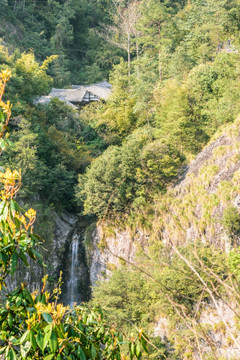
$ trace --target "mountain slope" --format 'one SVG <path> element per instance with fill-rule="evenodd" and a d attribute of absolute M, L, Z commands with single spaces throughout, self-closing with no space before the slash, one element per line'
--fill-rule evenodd
<path fill-rule="evenodd" d="M 240 186 L 239 182 L 240 170 L 240 117 L 233 124 L 226 126 L 216 134 L 213 141 L 198 155 L 185 172 L 177 186 L 169 191 L 167 195 L 161 196 L 156 205 L 157 219 L 153 224 L 154 230 L 154 234 L 158 233 L 164 242 L 173 241 L 179 244 L 198 239 L 207 242 L 213 243 L 223 248 L 236 240 L 230 225 L 230 219 L 226 224 L 227 218 L 231 217 L 229 213 L 237 213 L 237 209 L 240 208 Z"/>
<path fill-rule="evenodd" d="M 169 189 L 167 193 L 159 196 L 155 203 L 155 218 L 152 223 L 152 230 L 139 229 L 134 231 L 122 224 L 122 229 L 117 228 L 113 229 L 100 224 L 92 233 L 94 244 L 91 257 L 93 261 L 92 266 L 93 271 L 92 278 L 92 284 L 101 273 L 106 270 L 109 264 L 119 267 L 119 259 L 114 254 L 124 258 L 128 261 L 132 261 L 136 253 L 137 244 L 144 248 L 149 241 L 162 240 L 166 245 L 170 241 L 179 245 L 198 240 L 207 243 L 215 244 L 218 248 L 227 249 L 231 246 L 239 243 L 236 227 L 239 217 L 240 201 L 240 116 L 234 123 L 224 127 L 216 133 L 213 140 L 203 149 L 180 177 L 177 185 Z M 100 252 L 97 245 L 102 242 L 105 246 L 105 250 Z M 231 216 L 233 225 L 231 227 Z M 99 272 L 94 269 L 98 268 Z"/>
<path fill-rule="evenodd" d="M 151 337 L 152 342 L 160 348 L 162 343 L 169 352 L 167 359 L 239 359 L 239 277 L 240 195 L 240 117 L 234 123 L 222 128 L 190 165 L 174 187 L 156 200 L 155 217 L 152 230 L 145 230 L 144 234 L 139 229 L 134 232 L 128 227 L 123 230 L 115 229 L 115 234 L 105 233 L 103 225 L 93 232 L 90 273 L 92 283 L 106 271 L 108 279 L 98 284 L 93 291 L 93 300 L 109 310 L 111 320 L 118 321 L 119 326 L 125 326 L 125 316 L 135 322 L 134 309 L 139 309 L 137 321 L 143 323 Z M 200 277 L 188 266 L 189 262 Z M 140 295 L 147 291 L 143 301 Z M 231 271 L 231 281 L 227 278 Z M 148 301 L 147 310 L 144 301 Z M 159 356 L 160 351 L 152 356 Z M 120 318 L 115 319 L 116 313 Z M 137 294 L 137 300 L 133 297 Z"/>

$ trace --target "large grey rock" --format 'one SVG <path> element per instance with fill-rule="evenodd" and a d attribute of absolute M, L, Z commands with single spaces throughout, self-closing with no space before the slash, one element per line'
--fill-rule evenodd
<path fill-rule="evenodd" d="M 111 276 L 111 270 L 116 268 L 120 266 L 121 261 L 125 261 L 130 264 L 134 264 L 137 247 L 146 245 L 148 237 L 147 235 L 138 231 L 133 235 L 132 235 L 128 229 L 121 231 L 115 228 L 113 234 L 106 237 L 104 235 L 104 228 L 98 224 L 92 233 L 92 247 L 90 255 L 91 260 L 90 265 L 90 277 L 92 286 L 95 286 L 96 281 L 101 280 L 103 276 Z"/>

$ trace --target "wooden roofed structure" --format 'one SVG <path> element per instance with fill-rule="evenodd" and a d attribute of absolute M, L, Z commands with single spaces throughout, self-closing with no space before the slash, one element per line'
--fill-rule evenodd
<path fill-rule="evenodd" d="M 70 106 L 77 109 L 83 105 L 88 103 L 101 100 L 106 101 L 111 93 L 111 85 L 106 81 L 90 85 L 72 85 L 72 89 L 59 89 L 53 88 L 48 96 L 43 96 L 39 98 L 34 102 L 37 104 L 45 104 L 49 103 L 52 98 L 58 98 L 59 100 L 64 102 Z"/>

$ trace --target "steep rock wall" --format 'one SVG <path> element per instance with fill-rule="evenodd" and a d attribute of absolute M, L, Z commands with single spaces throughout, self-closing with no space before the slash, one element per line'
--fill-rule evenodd
<path fill-rule="evenodd" d="M 231 204 L 240 210 L 240 117 L 235 122 L 217 133 L 214 139 L 194 160 L 179 178 L 177 184 L 168 190 L 167 194 L 159 196 L 154 207 L 155 217 L 152 230 L 149 235 L 137 231 L 133 236 L 128 229 L 121 231 L 115 228 L 112 235 L 105 236 L 103 227 L 98 226 L 91 231 L 92 243 L 88 248 L 91 279 L 92 284 L 101 277 L 101 273 L 108 273 L 111 263 L 116 268 L 119 264 L 119 257 L 133 262 L 137 245 L 145 246 L 149 238 L 160 239 L 165 243 L 170 241 L 180 244 L 196 240 L 212 243 L 219 247 L 228 250 L 233 241 L 240 241 L 230 236 L 224 227 L 222 219 L 225 211 Z M 104 246 L 97 247 L 103 239 Z"/>
<path fill-rule="evenodd" d="M 90 234 L 92 238 L 91 247 L 87 247 L 91 285 L 94 286 L 97 280 L 101 280 L 105 276 L 109 276 L 111 273 L 111 271 L 118 267 L 122 261 L 126 261 L 134 264 L 134 259 L 136 255 L 137 248 L 146 246 L 148 236 L 138 230 L 133 234 L 131 234 L 131 231 L 127 229 L 123 231 L 116 229 L 113 230 L 111 235 L 106 236 L 105 230 L 102 226 L 98 225 L 93 228 L 91 234 Z"/>
<path fill-rule="evenodd" d="M 234 240 L 238 242 L 237 238 L 233 239 L 227 232 L 223 224 L 223 218 L 224 212 L 231 204 L 240 210 L 240 119 L 238 118 L 235 123 L 230 125 L 221 132 L 217 138 L 213 141 L 198 155 L 185 172 L 176 186 L 168 191 L 168 194 L 159 198 L 155 210 L 157 215 L 156 220 L 153 224 L 153 236 L 158 236 L 166 243 L 171 240 L 177 244 L 182 244 L 189 241 L 200 240 L 204 242 L 208 242 L 227 250 Z"/>
<path fill-rule="evenodd" d="M 86 254 L 83 242 L 83 236 L 86 225 L 76 215 L 65 212 L 58 214 L 53 211 L 51 214 L 51 220 L 53 224 L 53 235 L 46 238 L 43 244 L 44 250 L 40 248 L 39 251 L 43 254 L 45 266 L 44 267 L 34 262 L 30 261 L 30 265 L 27 269 L 25 266 L 20 266 L 15 276 L 8 279 L 8 287 L 11 291 L 22 282 L 26 282 L 31 291 L 42 288 L 42 279 L 44 274 L 48 274 L 49 284 L 49 291 L 56 287 L 61 271 L 63 281 L 61 299 L 65 304 L 69 303 L 69 284 L 71 273 L 71 265 L 72 257 L 71 253 L 72 249 L 72 243 L 76 237 L 79 244 L 78 249 L 79 249 L 76 261 L 77 263 L 77 275 L 79 279 L 77 285 L 78 289 L 73 301 L 87 301 L 90 297 L 90 281 L 89 272 L 86 260 Z"/>

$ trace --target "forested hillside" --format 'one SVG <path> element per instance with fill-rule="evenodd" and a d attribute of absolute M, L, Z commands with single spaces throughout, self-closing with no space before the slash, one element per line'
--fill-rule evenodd
<path fill-rule="evenodd" d="M 106 237 L 122 230 L 134 235 L 140 231 L 144 234 L 144 243 L 135 244 L 135 259 L 128 262 L 119 254 L 121 266 L 106 264 L 112 276 L 97 284 L 93 290 L 92 304 L 99 304 L 107 310 L 108 320 L 128 335 L 136 327 L 145 327 L 150 339 L 150 354 L 142 358 L 179 359 L 240 359 L 239 310 L 239 235 L 240 231 L 239 196 L 240 30 L 240 5 L 238 0 L 41 0 L 0 0 L 0 70 L 10 69 L 12 75 L 4 95 L 13 105 L 8 137 L 2 145 L 1 168 L 21 169 L 22 185 L 17 197 L 22 204 L 34 206 L 39 214 L 36 227 L 41 236 L 46 237 L 46 248 L 50 251 L 54 235 L 54 216 L 68 213 L 81 219 L 81 225 L 90 225 L 85 233 L 86 260 L 91 268 L 95 243 L 91 239 L 92 224 L 97 222 L 105 231 L 98 245 L 103 253 L 108 246 Z M 38 96 L 49 94 L 52 88 L 68 88 L 77 84 L 86 85 L 106 80 L 112 85 L 112 92 L 108 100 L 91 103 L 76 110 L 55 98 L 47 105 L 36 104 Z M 208 311 L 215 320 L 210 324 L 205 321 Z M 220 314 L 229 311 L 233 311 L 227 318 Z M 130 359 L 137 352 L 136 348 L 130 351 Z M 69 238 L 65 249 L 70 249 L 69 242 Z M 51 286 L 57 281 L 53 276 Z M 228 298 L 230 309 L 226 310 Z"/>

